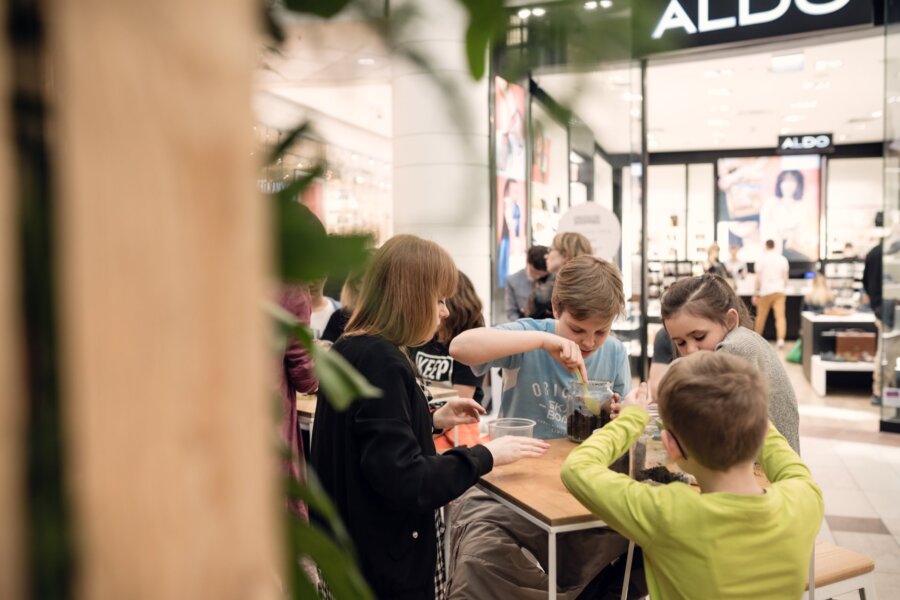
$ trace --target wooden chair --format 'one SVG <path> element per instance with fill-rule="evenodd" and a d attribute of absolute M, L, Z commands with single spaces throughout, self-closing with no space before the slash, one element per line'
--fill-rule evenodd
<path fill-rule="evenodd" d="M 809 585 L 802 600 L 826 599 L 857 590 L 862 600 L 875 600 L 874 561 L 867 556 L 845 548 L 821 542 L 816 544 L 815 549 L 813 595 L 809 591 Z"/>

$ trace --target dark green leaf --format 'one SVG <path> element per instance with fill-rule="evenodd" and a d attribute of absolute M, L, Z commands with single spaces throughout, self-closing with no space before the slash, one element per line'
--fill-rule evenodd
<path fill-rule="evenodd" d="M 293 12 L 300 13 L 312 14 L 320 17 L 329 18 L 341 12 L 350 2 L 350 0 L 284 0 L 285 8 Z"/>
<path fill-rule="evenodd" d="M 302 501 L 314 512 L 327 523 L 337 543 L 350 553 L 354 552 L 353 543 L 330 499 L 318 480 L 314 470 L 310 468 L 307 471 L 307 478 L 305 482 L 300 483 L 292 479 L 289 480 L 289 494 L 291 498 Z"/>
<path fill-rule="evenodd" d="M 463 5 L 469 13 L 469 22 L 465 38 L 467 59 L 468 57 L 470 71 L 474 79 L 479 80 L 485 75 L 487 53 L 493 42 L 500 39 L 505 34 L 507 18 L 503 0 L 460 0 Z"/>
<path fill-rule="evenodd" d="M 309 352 L 314 361 L 316 374 L 321 388 L 332 405 L 338 410 L 344 410 L 355 398 L 376 398 L 382 395 L 381 390 L 373 386 L 363 377 L 340 355 L 326 350 L 316 344 L 309 329 L 298 321 L 293 315 L 273 303 L 266 303 L 268 311 L 288 334 L 296 338 Z"/>
<path fill-rule="evenodd" d="M 316 373 L 320 386 L 333 406 L 338 410 L 345 410 L 355 398 L 376 398 L 382 395 L 381 390 L 373 386 L 352 367 L 340 354 L 324 350 L 318 346 L 314 345 L 310 348 L 310 353 L 314 360 Z"/>
<path fill-rule="evenodd" d="M 284 140 L 281 141 L 272 151 L 269 158 L 269 162 L 275 162 L 280 159 L 287 150 L 300 138 L 310 133 L 312 126 L 309 121 L 305 121 L 288 133 Z M 318 177 L 321 171 L 315 171 Z M 306 185 L 313 180 L 311 178 Z"/>
<path fill-rule="evenodd" d="M 352 558 L 323 533 L 319 530 L 295 518 L 297 526 L 292 533 L 298 537 L 291 545 L 300 549 L 300 554 L 308 556 L 314 561 L 323 575 L 330 591 L 336 600 L 370 600 L 374 597 Z"/>
<path fill-rule="evenodd" d="M 371 236 L 365 235 L 330 236 L 326 234 L 322 224 L 308 208 L 296 201 L 297 195 L 321 173 L 321 167 L 317 167 L 313 172 L 293 182 L 277 195 L 276 223 L 278 234 L 278 253 L 281 279 L 286 282 L 309 282 L 329 276 L 345 276 L 355 269 L 361 268 L 367 260 L 372 242 Z"/>
<path fill-rule="evenodd" d="M 283 29 L 276 19 L 274 12 L 275 4 L 271 2 L 264 2 L 263 5 L 264 14 L 263 15 L 265 31 L 274 42 L 278 45 L 282 44 L 285 40 L 285 37 Z"/>

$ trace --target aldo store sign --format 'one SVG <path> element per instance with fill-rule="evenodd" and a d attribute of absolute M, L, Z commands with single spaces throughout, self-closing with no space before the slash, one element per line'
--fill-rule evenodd
<path fill-rule="evenodd" d="M 807 134 L 804 135 L 779 136 L 778 141 L 777 154 L 811 154 L 830 153 L 834 151 L 833 138 L 832 134 Z"/>
<path fill-rule="evenodd" d="M 645 55 L 687 48 L 807 32 L 831 28 L 872 24 L 874 17 L 873 0 L 640 0 L 642 17 L 634 20 L 633 43 L 639 54 Z"/>

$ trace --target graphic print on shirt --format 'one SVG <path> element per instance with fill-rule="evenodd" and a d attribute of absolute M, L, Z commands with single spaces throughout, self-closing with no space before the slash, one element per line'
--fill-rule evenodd
<path fill-rule="evenodd" d="M 454 359 L 449 356 L 445 356 L 429 354 L 420 351 L 416 355 L 416 366 L 421 376 L 425 379 L 432 382 L 451 382 Z"/>
<path fill-rule="evenodd" d="M 560 424 L 565 428 L 567 416 L 567 392 L 565 387 L 560 385 L 556 382 L 533 382 L 531 386 L 531 391 L 533 395 L 538 401 L 539 405 L 546 411 L 546 415 L 547 422 Z"/>

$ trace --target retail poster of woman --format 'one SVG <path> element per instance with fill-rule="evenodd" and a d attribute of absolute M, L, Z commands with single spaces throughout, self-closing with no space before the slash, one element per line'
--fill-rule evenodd
<path fill-rule="evenodd" d="M 718 160 L 719 232 L 727 232 L 727 239 L 718 239 L 721 247 L 739 246 L 738 259 L 753 263 L 761 253 L 766 240 L 771 239 L 790 262 L 816 261 L 819 255 L 820 159 L 819 155 L 796 155 L 749 158 L 731 158 Z"/>
<path fill-rule="evenodd" d="M 499 77 L 495 77 L 495 106 L 497 189 L 496 193 L 497 253 L 497 267 L 496 278 L 499 288 L 504 288 L 509 274 L 524 268 L 526 260 L 527 213 L 525 203 L 526 199 L 525 180 L 527 164 L 525 146 L 525 88 L 506 81 Z"/>
<path fill-rule="evenodd" d="M 499 287 L 504 288 L 508 275 L 525 268 L 527 245 L 526 237 L 525 182 L 498 177 L 498 212 L 497 216 L 498 230 L 498 263 L 498 269 L 497 274 Z"/>

